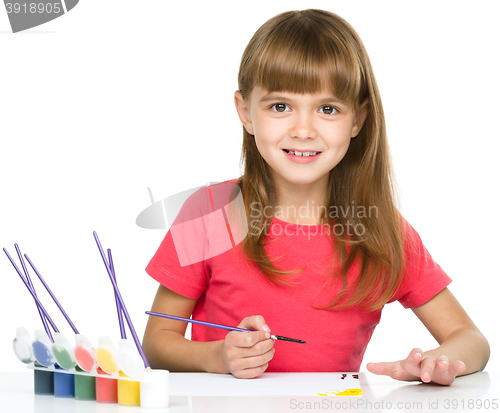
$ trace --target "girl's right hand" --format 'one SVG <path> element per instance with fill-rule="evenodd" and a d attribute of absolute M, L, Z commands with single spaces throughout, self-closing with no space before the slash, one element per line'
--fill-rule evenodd
<path fill-rule="evenodd" d="M 238 327 L 255 331 L 249 333 L 245 332 L 232 331 L 227 334 L 222 344 L 222 357 L 227 371 L 237 378 L 253 378 L 259 376 L 267 369 L 269 361 L 273 358 L 275 350 L 273 347 L 275 341 L 270 338 L 270 330 L 262 316 L 251 316 L 242 320 Z"/>

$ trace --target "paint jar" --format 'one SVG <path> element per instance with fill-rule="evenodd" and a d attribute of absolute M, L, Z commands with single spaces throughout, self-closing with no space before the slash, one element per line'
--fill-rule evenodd
<path fill-rule="evenodd" d="M 13 349 L 16 356 L 22 363 L 27 364 L 31 364 L 34 360 L 32 346 L 32 341 L 30 335 L 28 331 L 25 327 L 18 327 L 16 330 L 16 337 L 13 342 Z"/>
<path fill-rule="evenodd" d="M 35 395 L 54 395 L 54 373 L 51 371 L 43 371 L 48 369 L 35 361 L 34 364 L 35 369 L 34 372 L 34 391 Z M 45 370 L 39 370 L 38 368 L 43 369 Z"/>
<path fill-rule="evenodd" d="M 64 369 L 69 370 L 75 367 L 76 363 L 74 356 L 74 351 L 72 347 L 67 339 L 63 334 L 59 332 L 54 332 L 54 342 L 52 345 L 52 352 L 59 366 Z"/>
<path fill-rule="evenodd" d="M 96 401 L 102 403 L 118 403 L 117 388 L 117 379 L 100 377 L 98 376 L 111 376 L 98 367 L 97 372 L 98 374 L 96 378 Z"/>
<path fill-rule="evenodd" d="M 100 368 L 104 371 L 109 374 L 113 374 L 118 372 L 119 370 L 116 358 L 116 349 L 112 341 L 109 337 L 105 336 L 100 336 L 98 339 L 98 346 L 96 352 L 96 358 Z"/>
<path fill-rule="evenodd" d="M 118 366 L 119 370 L 129 377 L 134 378 L 140 378 L 144 371 L 144 362 L 138 352 L 134 342 L 130 340 L 126 339 L 120 339 L 118 342 L 118 350 L 116 353 L 116 359 Z"/>
<path fill-rule="evenodd" d="M 56 370 L 54 374 L 54 396 L 61 398 L 73 398 L 75 395 L 75 385 L 74 374 L 70 373 L 62 372 L 58 372 L 57 370 L 65 370 L 56 364 L 54 366 Z"/>
<path fill-rule="evenodd" d="M 49 367 L 54 365 L 55 361 L 51 349 L 52 345 L 47 334 L 44 330 L 35 330 L 35 338 L 32 344 L 33 353 L 38 363 L 45 367 Z"/>
<path fill-rule="evenodd" d="M 80 400 L 96 400 L 96 378 L 91 375 L 75 374 L 74 378 L 75 382 L 75 399 Z M 78 372 L 85 372 L 78 365 L 74 368 Z"/>
<path fill-rule="evenodd" d="M 86 336 L 79 334 L 75 335 L 75 341 L 76 343 L 74 351 L 75 355 L 75 359 L 80 368 L 85 371 L 90 372 L 97 368 L 96 354 L 95 350 Z"/>
<path fill-rule="evenodd" d="M 140 404 L 140 381 L 122 380 L 118 379 L 118 405 L 139 406 Z M 121 371 L 119 372 L 120 377 L 129 377 Z"/>
<path fill-rule="evenodd" d="M 168 407 L 169 399 L 169 371 L 165 370 L 153 369 L 154 370 L 144 372 L 141 379 L 140 388 L 140 396 L 141 408 L 154 408 L 159 409 Z"/>

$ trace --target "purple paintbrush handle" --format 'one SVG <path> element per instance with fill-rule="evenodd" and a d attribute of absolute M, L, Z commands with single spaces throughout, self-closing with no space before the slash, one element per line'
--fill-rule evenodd
<path fill-rule="evenodd" d="M 150 369 L 150 365 L 149 364 L 134 327 L 125 305 L 120 292 L 107 262 L 106 257 L 96 232 L 94 230 L 93 234 L 97 244 L 100 253 L 107 271 L 110 279 L 120 303 L 122 309 L 135 343 L 140 354 L 144 362 L 145 368 Z"/>
<path fill-rule="evenodd" d="M 146 311 L 146 314 L 175 320 L 206 326 L 230 331 L 249 332 L 253 332 L 255 331 L 234 327 L 213 323 L 186 318 L 160 313 Z"/>
<path fill-rule="evenodd" d="M 36 294 L 35 289 L 28 272 L 25 264 L 19 247 L 17 243 L 15 243 L 15 248 L 25 275 L 25 278 L 28 284 L 31 288 L 33 297 L 38 299 Z M 47 321 L 37 301 L 37 309 L 41 318 L 44 328 L 50 340 L 53 342 L 53 337 L 48 326 Z"/>
<path fill-rule="evenodd" d="M 121 337 L 122 339 L 126 339 L 126 334 L 124 326 L 122 309 L 115 290 L 115 299 L 117 311 L 120 330 Z M 111 250 L 109 248 L 108 251 L 108 258 L 109 264 L 112 274 L 113 277 L 116 283 L 116 276 L 115 272 L 114 267 Z"/>
<path fill-rule="evenodd" d="M 243 328 L 229 326 L 213 323 L 186 318 L 160 313 L 146 311 L 146 314 L 161 317 L 180 321 L 216 328 L 230 331 L 247 332 L 254 332 L 253 330 L 241 329 Z M 305 341 L 276 335 L 271 335 L 272 340 L 273 339 L 305 344 Z"/>
<path fill-rule="evenodd" d="M 28 254 L 24 254 L 25 257 L 48 292 L 70 325 L 73 330 L 75 334 L 79 334 L 79 332 L 57 299 L 39 272 L 30 259 L 27 255 Z"/>
<path fill-rule="evenodd" d="M 54 330 L 54 331 L 58 332 L 59 331 L 50 317 L 41 303 L 36 294 L 32 289 L 30 285 L 24 277 L 8 252 L 4 247 L 3 250 L 5 253 L 26 287 L 33 297 L 37 305 L 38 310 L 39 310 L 44 327 L 47 334 L 53 343 L 52 335 L 50 330 L 46 324 L 45 317 L 49 322 Z"/>

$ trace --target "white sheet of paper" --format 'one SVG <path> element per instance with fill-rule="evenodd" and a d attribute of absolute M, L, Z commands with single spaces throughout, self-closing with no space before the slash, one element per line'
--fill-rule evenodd
<path fill-rule="evenodd" d="M 337 397 L 335 393 L 353 389 L 362 389 L 358 378 L 361 373 L 265 373 L 254 379 L 237 379 L 231 375 L 200 373 L 176 373 L 170 375 L 169 390 L 170 396 L 289 396 L 330 396 Z M 361 395 L 358 391 L 348 395 Z"/>

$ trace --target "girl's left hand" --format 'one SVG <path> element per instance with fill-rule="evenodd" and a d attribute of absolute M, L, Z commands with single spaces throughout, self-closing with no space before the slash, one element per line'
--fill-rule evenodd
<path fill-rule="evenodd" d="M 458 373 L 465 371 L 466 367 L 462 361 L 456 360 L 452 362 L 444 355 L 435 356 L 430 354 L 425 354 L 420 348 L 414 348 L 406 359 L 392 362 L 368 363 L 366 367 L 372 373 L 379 375 L 387 375 L 397 380 L 406 381 L 413 381 L 420 380 L 425 383 L 432 382 L 443 385 L 450 385 L 454 380 Z"/>

